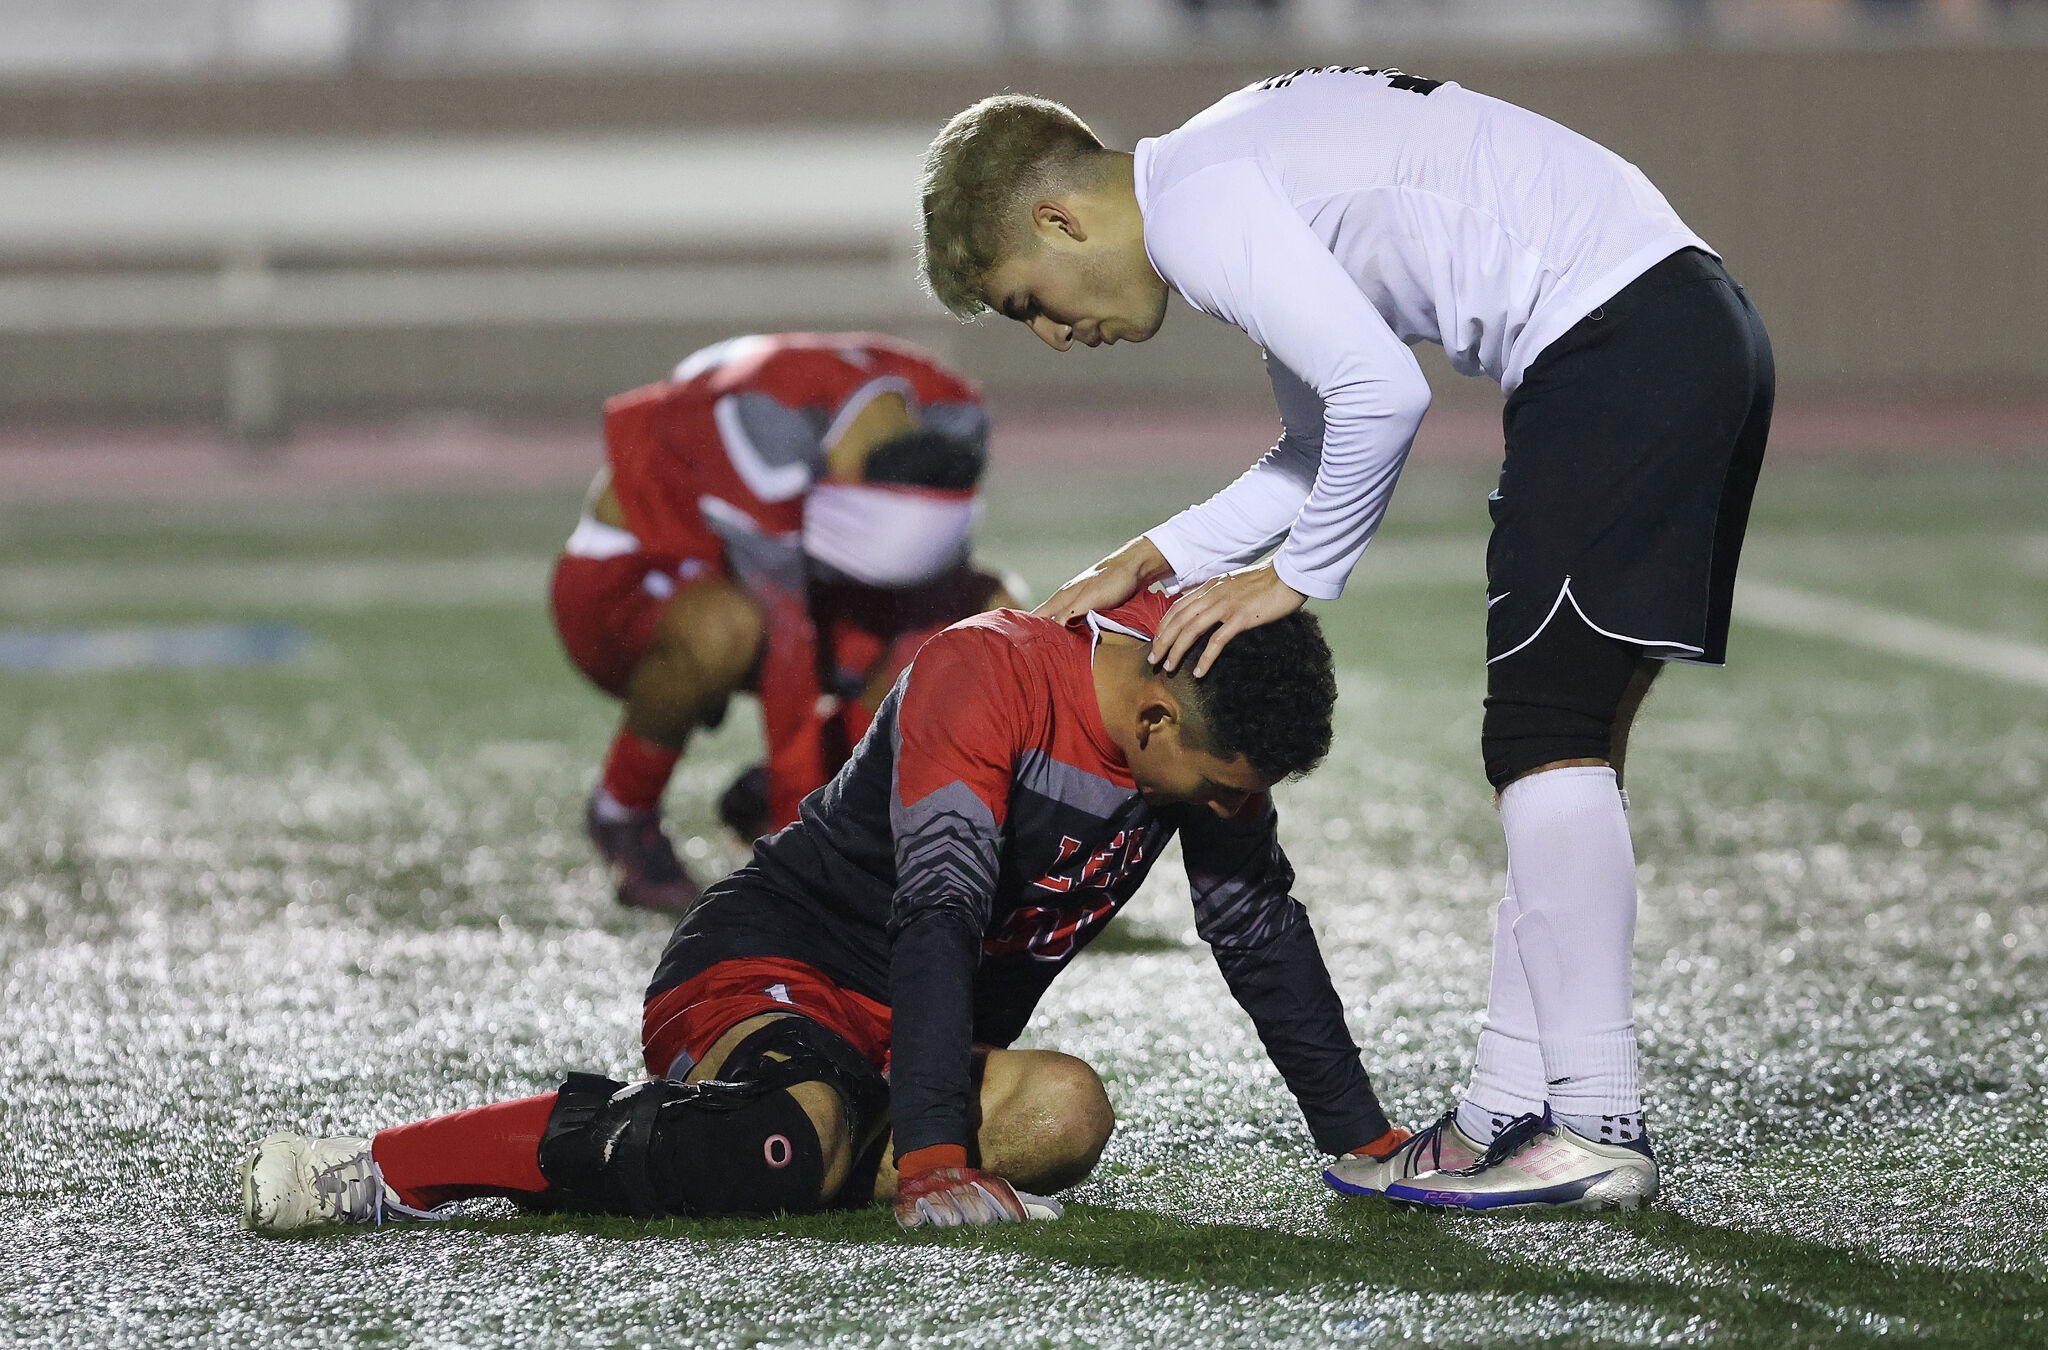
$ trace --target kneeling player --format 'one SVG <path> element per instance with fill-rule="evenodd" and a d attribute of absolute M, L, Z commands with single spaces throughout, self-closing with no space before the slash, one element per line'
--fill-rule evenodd
<path fill-rule="evenodd" d="M 272 1231 L 415 1215 L 462 1197 L 500 1194 L 531 1204 L 645 1216 L 798 1212 L 892 1197 L 902 1224 L 958 1225 L 1057 1216 L 1057 1204 L 1037 1198 L 1087 1176 L 1114 1122 L 1101 1082 L 1086 1063 L 1054 1052 L 1009 1050 L 1048 984 L 1117 914 L 1178 831 L 1201 934 L 1326 1153 L 1382 1153 L 1398 1145 L 1364 1071 L 1280 846 L 1268 788 L 1317 764 L 1329 747 L 1335 687 L 1329 650 L 1306 613 L 1237 636 L 1203 680 L 1160 673 L 1145 656 L 1168 601 L 1151 594 L 1067 625 L 1005 609 L 954 625 L 928 643 L 882 705 L 874 728 L 836 778 L 804 801 L 797 824 L 758 843 L 753 861 L 714 887 L 679 926 L 660 962 L 644 1009 L 643 1048 L 651 1080 L 633 1086 L 572 1074 L 559 1091 L 343 1140 L 271 1135 L 242 1164 L 245 1226 Z"/>
<path fill-rule="evenodd" d="M 659 826 L 660 798 L 694 729 L 719 724 L 732 695 L 745 689 L 761 696 L 769 756 L 725 793 L 720 816 L 746 840 L 793 820 L 797 803 L 838 769 L 916 646 L 944 625 L 1012 599 L 997 578 L 970 566 L 969 550 L 988 421 L 975 386 L 909 346 L 875 334 L 789 334 L 735 338 L 695 353 L 666 380 L 613 398 L 604 410 L 608 463 L 557 565 L 551 602 L 557 627 L 570 658 L 595 685 L 627 705 L 586 814 L 587 833 L 616 876 L 620 903 L 680 912 L 700 895 Z"/>

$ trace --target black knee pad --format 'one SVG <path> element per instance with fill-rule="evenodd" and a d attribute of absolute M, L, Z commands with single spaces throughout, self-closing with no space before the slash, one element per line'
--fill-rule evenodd
<path fill-rule="evenodd" d="M 708 1080 L 690 1085 L 659 1079 L 628 1086 L 600 1077 L 574 1073 L 564 1082 L 540 1144 L 538 1164 L 559 1207 L 639 1217 L 802 1212 L 822 1206 L 823 1150 L 809 1116 L 785 1088 Z"/>
<path fill-rule="evenodd" d="M 779 1088 L 807 1081 L 823 1082 L 840 1096 L 846 1118 L 849 1145 L 856 1151 L 886 1121 L 889 1104 L 888 1081 L 850 1042 L 824 1025 L 806 1017 L 790 1015 L 751 1032 L 730 1054 L 720 1071 L 720 1079 L 744 1084 L 773 1083 Z"/>
<path fill-rule="evenodd" d="M 1543 765 L 1565 760 L 1610 758 L 1616 714 L 1642 659 L 1640 648 L 1596 632 L 1569 606 L 1562 606 L 1534 641 L 1489 665 L 1481 747 L 1488 781 L 1498 790 L 1517 777 Z"/>
<path fill-rule="evenodd" d="M 557 1206 L 640 1216 L 807 1212 L 824 1207 L 825 1150 L 814 1125 L 788 1089 L 801 1081 L 824 1081 L 846 1101 L 851 1146 L 857 1146 L 886 1110 L 887 1084 L 842 1038 L 806 1018 L 787 1018 L 749 1036 L 729 1057 L 721 1079 L 685 1084 L 661 1079 L 628 1086 L 595 1075 L 571 1074 L 562 1087 L 539 1146 L 539 1164 Z"/>

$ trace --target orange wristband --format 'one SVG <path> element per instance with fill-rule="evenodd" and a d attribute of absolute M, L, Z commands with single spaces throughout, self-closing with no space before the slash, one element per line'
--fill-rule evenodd
<path fill-rule="evenodd" d="M 914 1177 L 942 1168 L 964 1168 L 968 1166 L 967 1152 L 964 1146 L 955 1144 L 942 1144 L 920 1148 L 898 1157 L 898 1172 L 901 1177 Z"/>

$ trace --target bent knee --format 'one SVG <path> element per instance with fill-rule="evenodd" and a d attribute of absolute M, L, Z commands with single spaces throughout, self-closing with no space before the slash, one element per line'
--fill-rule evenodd
<path fill-rule="evenodd" d="M 840 1094 L 829 1085 L 821 1081 L 812 1080 L 792 1085 L 787 1091 L 803 1110 L 815 1133 L 821 1164 L 820 1203 L 830 1200 L 844 1184 L 855 1161 L 849 1129 L 849 1117 Z"/>
<path fill-rule="evenodd" d="M 723 685 L 736 685 L 753 665 L 766 630 L 760 607 L 736 584 L 718 579 L 701 582 L 679 593 L 662 612 L 649 656 L 657 660 L 684 660 L 700 674 Z"/>
<path fill-rule="evenodd" d="M 1054 1071 L 1058 1112 L 1068 1137 L 1076 1141 L 1089 1169 L 1093 1167 L 1114 1131 L 1116 1121 L 1113 1107 L 1101 1078 L 1091 1065 L 1076 1057 L 1055 1054 L 1055 1061 L 1059 1067 Z"/>
<path fill-rule="evenodd" d="M 1640 649 L 1596 631 L 1572 614 L 1559 614 L 1525 647 L 1491 662 L 1480 742 L 1487 779 L 1497 791 L 1514 780 L 1552 765 L 1609 761 L 1618 734 L 1625 738 L 1624 709 L 1632 715 L 1631 691 L 1642 660 Z"/>
<path fill-rule="evenodd" d="M 1088 1063 L 1076 1057 L 1052 1051 L 1034 1051 L 1011 1111 L 1035 1138 L 1043 1175 L 1035 1179 L 1043 1189 L 1055 1190 L 1078 1183 L 1093 1170 L 1116 1126 L 1114 1111 L 1100 1076 Z"/>

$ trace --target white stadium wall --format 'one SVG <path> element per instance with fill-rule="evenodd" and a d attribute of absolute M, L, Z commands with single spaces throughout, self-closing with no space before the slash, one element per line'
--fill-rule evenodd
<path fill-rule="evenodd" d="M 2048 390 L 2048 49 L 1685 51 L 1506 59 L 1445 52 L 1276 52 L 1203 63 L 949 65 L 902 70 L 343 77 L 0 90 L 0 362 L 0 418 L 212 416 L 229 406 L 240 421 L 456 407 L 578 414 L 608 393 L 659 376 L 678 355 L 708 338 L 747 328 L 869 324 L 933 344 L 985 380 L 1000 403 L 1231 402 L 1263 396 L 1257 360 L 1235 332 L 1183 312 L 1153 345 L 1052 357 L 1017 331 L 955 325 L 918 296 L 911 273 L 914 161 L 920 140 L 962 104 L 995 89 L 1031 90 L 1069 101 L 1118 145 L 1167 127 L 1245 81 L 1308 61 L 1368 59 L 1453 79 L 1555 116 L 1637 161 L 1746 282 L 1771 325 L 1787 387 Z M 1446 400 L 1484 401 L 1488 391 L 1427 362 Z"/>

